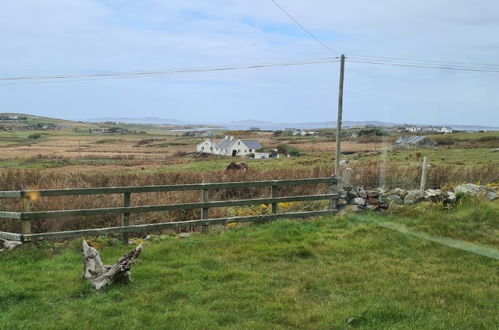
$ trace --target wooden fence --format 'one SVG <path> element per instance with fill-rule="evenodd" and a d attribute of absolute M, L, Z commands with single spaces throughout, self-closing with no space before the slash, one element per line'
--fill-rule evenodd
<path fill-rule="evenodd" d="M 123 233 L 123 239 L 127 242 L 129 232 L 140 232 L 194 226 L 200 226 L 205 231 L 208 225 L 244 222 L 260 222 L 284 218 L 300 218 L 332 214 L 336 212 L 335 202 L 338 198 L 336 191 L 337 180 L 336 176 L 325 178 L 313 178 L 305 179 L 210 183 L 169 185 L 147 186 L 112 187 L 65 189 L 50 189 L 33 191 L 29 190 L 11 191 L 0 191 L 0 198 L 19 198 L 22 206 L 21 212 L 0 211 L 0 218 L 21 221 L 21 233 L 0 232 L 0 238 L 24 242 L 49 239 L 61 239 L 93 235 L 116 233 Z M 42 211 L 31 211 L 30 196 L 35 195 L 42 197 L 112 194 L 123 194 L 123 207 L 83 209 Z M 123 214 L 122 226 L 57 232 L 37 233 L 31 233 L 31 222 L 42 219 L 67 218 L 78 216 L 106 215 L 104 214 Z M 130 206 L 131 194 L 159 192 L 186 191 L 201 190 L 201 202 L 164 205 L 140 206 Z M 201 219 L 172 222 L 167 222 L 137 225 L 130 225 L 130 214 L 135 213 L 153 212 L 177 210 L 190 210 L 200 208 Z M 209 190 L 231 189 L 248 187 L 270 187 L 270 197 L 254 199 L 214 201 L 208 201 Z M 221 218 L 209 218 L 209 211 L 212 208 L 259 205 L 267 204 L 272 206 L 272 214 L 268 215 L 248 216 Z M 330 200 L 328 210 L 287 213 L 278 213 L 278 203 L 287 202 L 312 201 Z M 331 192 L 324 194 L 278 197 L 278 188 L 284 186 L 309 185 L 311 184 L 329 184 Z"/>

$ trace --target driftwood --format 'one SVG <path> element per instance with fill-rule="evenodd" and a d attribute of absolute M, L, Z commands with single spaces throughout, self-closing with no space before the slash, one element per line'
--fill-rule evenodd
<path fill-rule="evenodd" d="M 241 162 L 235 163 L 237 162 L 232 162 L 227 166 L 226 171 L 235 170 L 240 170 L 247 171 L 249 167 L 247 163 L 248 162 Z"/>
<path fill-rule="evenodd" d="M 132 265 L 139 256 L 142 249 L 142 244 L 138 245 L 135 249 L 126 254 L 122 257 L 113 265 L 104 265 L 101 260 L 99 252 L 95 248 L 90 246 L 84 239 L 83 242 L 83 250 L 84 260 L 83 277 L 90 280 L 93 286 L 96 290 L 100 290 L 105 287 L 113 283 L 122 282 L 130 282 L 130 269 Z"/>

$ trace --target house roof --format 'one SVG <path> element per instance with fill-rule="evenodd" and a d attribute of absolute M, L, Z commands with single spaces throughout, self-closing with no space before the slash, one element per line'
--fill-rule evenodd
<path fill-rule="evenodd" d="M 245 145 L 250 149 L 258 149 L 262 147 L 262 146 L 259 141 L 253 140 L 242 140 Z"/>
<path fill-rule="evenodd" d="M 415 145 L 420 144 L 425 142 L 429 142 L 436 145 L 436 142 L 435 142 L 427 137 L 428 136 L 405 136 L 396 140 L 395 144 L 410 144 Z"/>
<path fill-rule="evenodd" d="M 216 143 L 216 148 L 223 149 L 227 149 L 231 148 L 233 144 L 238 140 L 236 139 L 225 139 L 223 140 L 217 144 Z"/>

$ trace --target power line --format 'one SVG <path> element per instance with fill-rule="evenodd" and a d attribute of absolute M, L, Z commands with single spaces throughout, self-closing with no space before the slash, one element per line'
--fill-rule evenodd
<path fill-rule="evenodd" d="M 339 53 L 330 47 L 325 43 L 317 37 L 310 31 L 306 28 L 296 19 L 287 11 L 275 0 L 270 0 L 285 14 L 301 29 L 311 37 L 314 39 L 324 47 L 337 55 L 339 55 Z"/>
<path fill-rule="evenodd" d="M 149 76 L 168 75 L 195 73 L 240 70 L 245 70 L 272 67 L 279 67 L 296 66 L 316 64 L 333 63 L 339 60 L 335 58 L 324 58 L 318 59 L 289 62 L 279 62 L 267 63 L 249 64 L 200 68 L 185 68 L 166 70 L 143 71 L 125 72 L 113 72 L 93 74 L 79 74 L 27 76 L 11 77 L 0 78 L 0 81 L 12 83 L 22 82 L 35 83 L 44 83 L 62 81 L 74 81 L 125 78 L 140 77 Z"/>
<path fill-rule="evenodd" d="M 425 65 L 439 65 L 443 66 L 464 67 L 471 67 L 478 68 L 476 67 L 491 69 L 499 69 L 499 64 L 488 64 L 478 63 L 464 62 L 444 60 L 425 59 L 419 58 L 392 57 L 374 56 L 364 55 L 346 54 L 350 58 L 361 60 L 381 61 L 386 62 L 400 62 L 416 64 Z"/>
<path fill-rule="evenodd" d="M 462 66 L 443 65 L 435 64 L 418 64 L 407 62 L 399 62 L 376 60 L 372 60 L 364 59 L 366 60 L 352 58 L 348 62 L 368 64 L 389 66 L 400 67 L 423 68 L 431 69 L 448 70 L 460 71 L 479 72 L 495 73 L 499 73 L 499 68 L 495 70 L 494 69 L 480 68 L 482 67 Z"/>
<path fill-rule="evenodd" d="M 482 64 L 452 61 L 445 61 L 429 59 L 403 58 L 398 57 L 398 58 L 363 55 L 348 54 L 350 62 L 381 65 L 388 65 L 402 67 L 427 68 L 430 69 L 455 70 L 460 71 L 483 72 L 499 72 L 499 64 Z M 293 21 L 296 25 L 328 50 L 338 55 L 340 54 L 330 47 L 312 33 L 295 18 L 275 0 L 271 0 L 277 7 Z"/>

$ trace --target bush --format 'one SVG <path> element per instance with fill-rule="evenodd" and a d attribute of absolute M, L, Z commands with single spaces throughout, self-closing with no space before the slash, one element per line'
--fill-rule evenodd
<path fill-rule="evenodd" d="M 278 153 L 285 154 L 297 157 L 301 155 L 301 152 L 296 148 L 292 146 L 285 144 L 281 144 L 277 146 L 278 152 Z"/>
<path fill-rule="evenodd" d="M 436 142 L 440 145 L 452 145 L 456 143 L 456 139 L 452 137 L 448 136 L 440 136 L 434 138 L 435 142 Z"/>
<path fill-rule="evenodd" d="M 41 138 L 41 134 L 39 133 L 32 133 L 34 134 L 30 134 L 28 137 L 29 139 L 36 140 L 40 138 Z"/>

